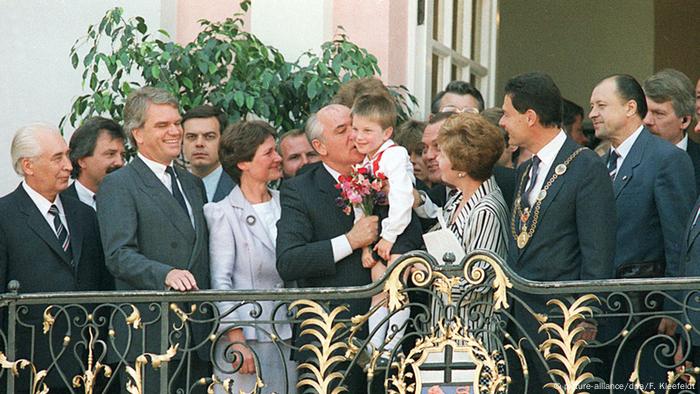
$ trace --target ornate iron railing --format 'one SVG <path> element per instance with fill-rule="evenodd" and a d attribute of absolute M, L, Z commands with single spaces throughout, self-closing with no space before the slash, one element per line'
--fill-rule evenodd
<path fill-rule="evenodd" d="M 437 383 L 447 392 L 464 385 L 476 393 L 673 392 L 695 392 L 695 378 L 700 368 L 690 366 L 692 344 L 698 344 L 700 313 L 700 278 L 603 280 L 580 282 L 531 282 L 516 275 L 497 256 L 484 252 L 469 254 L 461 264 L 437 264 L 432 257 L 422 252 L 405 254 L 393 264 L 382 282 L 362 287 L 304 289 L 289 288 L 262 291 L 134 292 L 101 292 L 21 294 L 18 282 L 10 283 L 10 292 L 0 295 L 0 367 L 0 386 L 8 392 L 46 393 L 57 387 L 77 393 L 127 392 L 132 393 L 159 392 L 164 393 L 231 392 L 238 383 L 235 375 L 245 344 L 230 342 L 229 334 L 238 327 L 251 332 L 275 349 L 270 357 L 278 359 L 283 370 L 266 371 L 261 356 L 253 352 L 256 367 L 252 385 L 235 388 L 247 392 L 271 392 L 267 384 L 271 378 L 288 382 L 279 392 L 343 393 L 351 371 L 361 370 L 367 381 L 367 392 L 420 393 Z M 343 301 L 368 298 L 384 290 L 388 295 L 384 302 L 392 315 L 403 309 L 411 309 L 410 319 L 391 327 L 388 333 L 401 336 L 398 347 L 377 346 L 369 339 L 379 331 L 366 329 L 376 306 L 363 315 L 346 316 Z M 299 333 L 315 340 L 298 347 L 288 339 L 290 325 L 296 325 Z M 306 352 L 307 356 L 299 363 L 289 360 L 288 352 Z M 661 371 L 661 377 L 644 374 L 648 371 Z M 299 370 L 298 380 L 285 371 Z M 667 327 L 677 327 L 658 332 L 661 321 Z"/>

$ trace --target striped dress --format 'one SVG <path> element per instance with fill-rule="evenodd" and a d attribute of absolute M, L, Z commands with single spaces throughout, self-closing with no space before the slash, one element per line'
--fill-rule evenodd
<path fill-rule="evenodd" d="M 463 198 L 463 194 L 459 191 L 446 202 L 443 214 L 448 227 L 461 243 L 467 254 L 475 250 L 487 250 L 499 256 L 505 261 L 507 256 L 508 234 L 508 223 L 509 213 L 501 191 L 492 176 L 478 188 L 461 209 L 457 210 Z M 486 334 L 490 332 L 495 332 L 497 321 L 493 316 L 493 296 L 491 286 L 493 282 L 494 270 L 487 264 L 482 262 L 475 265 L 486 270 L 486 282 L 480 286 L 469 289 L 466 281 L 455 287 L 452 296 L 453 302 L 460 302 L 459 308 L 456 312 L 471 332 L 481 332 L 477 336 L 489 351 L 495 350 L 495 336 Z"/>

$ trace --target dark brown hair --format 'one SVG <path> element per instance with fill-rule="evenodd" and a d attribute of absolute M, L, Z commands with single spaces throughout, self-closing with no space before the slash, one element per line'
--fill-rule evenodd
<path fill-rule="evenodd" d="M 262 145 L 269 136 L 276 137 L 276 130 L 266 122 L 257 120 L 255 121 L 240 121 L 228 126 L 224 131 L 220 141 L 219 152 L 220 161 L 224 170 L 236 183 L 240 183 L 241 171 L 237 166 L 238 163 L 252 160 L 259 146 Z"/>

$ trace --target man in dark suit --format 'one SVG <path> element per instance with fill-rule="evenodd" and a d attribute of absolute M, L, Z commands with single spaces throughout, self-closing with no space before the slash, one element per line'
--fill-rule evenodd
<path fill-rule="evenodd" d="M 499 125 L 509 133 L 510 142 L 533 153 L 533 157 L 518 168 L 517 198 L 514 202 L 512 213 L 513 228 L 510 240 L 508 262 L 512 269 L 524 278 L 537 281 L 587 280 L 611 278 L 613 273 L 612 263 L 614 254 L 615 212 L 613 192 L 604 164 L 595 153 L 576 144 L 561 128 L 562 99 L 558 87 L 548 75 L 541 73 L 527 73 L 512 78 L 506 83 L 502 117 Z M 542 385 L 551 380 L 545 370 L 535 357 L 535 349 L 525 347 L 530 373 L 529 393 L 543 392 Z M 520 304 L 514 302 L 512 314 L 528 335 L 537 341 L 543 339 L 536 333 L 540 325 Z M 541 314 L 545 311 L 546 297 L 519 293 L 525 303 Z M 520 387 L 521 372 L 514 372 L 512 387 Z M 595 329 L 587 321 L 580 325 L 591 334 Z M 517 370 L 520 365 L 517 361 L 509 365 Z M 523 333 L 516 333 L 514 338 L 520 338 Z"/>
<path fill-rule="evenodd" d="M 607 156 L 608 168 L 614 187 L 618 223 L 616 237 L 615 269 L 617 278 L 671 277 L 680 275 L 680 242 L 685 224 L 696 195 L 693 168 L 689 157 L 671 143 L 653 135 L 643 125 L 642 121 L 647 113 L 647 103 L 641 85 L 632 76 L 619 74 L 603 79 L 592 91 L 590 116 L 597 137 L 611 141 L 611 148 Z M 621 353 L 622 359 L 617 363 L 620 381 L 625 381 L 632 370 L 634 358 L 642 343 L 657 332 L 671 336 L 675 333 L 676 325 L 671 320 L 663 319 L 636 327 Z M 665 381 L 665 371 L 656 363 L 651 344 L 643 352 L 640 374 L 643 382 L 655 382 L 656 386 Z M 631 295 L 635 312 L 646 312 L 645 294 Z"/>
<path fill-rule="evenodd" d="M 321 161 L 317 153 L 312 147 L 306 137 L 304 130 L 295 129 L 284 132 L 279 138 L 278 145 L 278 151 L 282 159 L 282 170 L 285 179 L 296 176 L 298 170 L 307 164 Z"/>
<path fill-rule="evenodd" d="M 132 92 L 127 99 L 124 110 L 125 129 L 138 150 L 137 156 L 125 167 L 105 177 L 97 196 L 97 208 L 107 267 L 116 277 L 116 287 L 120 290 L 159 290 L 192 291 L 209 288 L 208 234 L 202 208 L 204 203 L 202 181 L 186 171 L 173 166 L 174 160 L 179 156 L 183 134 L 177 100 L 173 96 L 161 89 L 146 87 Z M 159 319 L 156 324 L 146 327 L 145 347 L 133 339 L 130 348 L 125 347 L 130 334 L 135 338 L 141 338 L 144 328 L 135 330 L 122 323 L 116 330 L 116 344 L 122 354 L 128 350 L 127 360 L 132 361 L 143 352 L 161 353 Z M 186 355 L 192 358 L 190 382 L 184 382 L 187 368 L 183 335 L 175 361 L 170 361 L 168 371 L 171 376 L 178 366 L 183 366 L 177 375 L 171 379 L 167 391 L 172 392 L 204 376 L 209 376 L 209 366 L 189 350 Z M 189 322 L 191 326 L 189 349 L 202 341 L 208 327 Z M 146 367 L 146 391 L 151 392 L 158 390 L 159 371 Z M 148 310 L 147 305 L 138 305 L 144 323 L 156 318 L 157 314 Z M 191 320 L 205 318 L 199 308 Z M 180 306 L 186 312 L 190 312 L 190 305 Z M 178 318 L 171 313 L 171 321 Z M 179 339 L 171 337 L 170 341 Z"/>
<path fill-rule="evenodd" d="M 219 144 L 222 133 L 226 126 L 226 115 L 219 109 L 209 105 L 203 105 L 194 108 L 184 114 L 182 120 L 182 127 L 184 132 L 183 149 L 183 154 L 192 174 L 202 179 L 206 193 L 207 202 L 218 202 L 228 195 L 234 186 L 234 182 L 228 174 L 223 171 L 219 158 Z"/>
<path fill-rule="evenodd" d="M 277 251 L 277 268 L 282 278 L 287 281 L 297 281 L 298 287 L 319 287 L 362 286 L 371 283 L 370 271 L 361 265 L 361 249 L 375 241 L 378 235 L 378 216 L 363 217 L 353 224 L 353 215 L 347 215 L 335 204 L 340 192 L 335 187 L 339 175 L 348 175 L 353 165 L 359 163 L 363 157 L 355 148 L 351 128 L 350 109 L 341 105 L 333 104 L 323 108 L 309 118 L 306 130 L 309 140 L 321 158 L 321 163 L 311 165 L 302 173 L 283 182 L 280 190 L 282 211 L 278 222 Z M 348 306 L 348 311 L 340 314 L 338 318 L 345 319 L 368 312 L 370 298 L 360 299 L 338 299 L 330 303 L 331 308 L 343 305 Z M 351 393 L 366 392 L 366 382 L 361 370 L 355 366 L 345 378 L 345 385 Z M 313 341 L 309 335 L 300 336 L 300 327 L 296 324 L 294 341 L 296 347 Z M 311 356 L 310 352 L 296 352 L 294 359 L 305 362 Z M 420 234 L 417 221 L 413 220 L 406 230 Z M 365 326 L 362 334 L 367 335 Z"/>
<path fill-rule="evenodd" d="M 33 124 L 18 130 L 13 139 L 11 151 L 14 169 L 25 180 L 11 193 L 0 199 L 0 292 L 6 292 L 8 281 L 18 280 L 21 293 L 103 290 L 112 290 L 113 283 L 104 265 L 104 261 L 95 212 L 75 199 L 63 198 L 58 194 L 67 188 L 72 167 L 68 155 L 68 147 L 57 129 L 45 124 Z M 55 365 L 45 380 L 52 393 L 71 392 L 68 388 L 73 377 L 83 372 L 74 358 L 73 350 L 86 364 L 88 356 L 78 347 L 69 346 L 62 348 L 63 337 L 69 334 L 66 315 L 56 316 L 56 323 L 51 329 L 50 335 L 41 335 L 44 306 L 30 306 L 27 315 L 20 314 L 18 318 L 33 327 L 33 333 L 26 327 L 16 323 L 17 330 L 15 359 L 29 359 L 39 371 L 48 368 L 54 360 L 66 377 L 68 384 L 62 380 Z M 16 392 L 30 392 L 28 379 L 23 375 L 16 383 Z M 81 328 L 72 326 L 72 343 L 78 344 Z M 51 345 L 57 359 L 51 357 Z"/>
<path fill-rule="evenodd" d="M 700 191 L 700 145 L 688 137 L 687 131 L 692 123 L 695 109 L 694 92 L 693 84 L 685 74 L 674 69 L 664 69 L 651 76 L 645 81 L 643 86 L 648 110 L 643 122 L 650 132 L 686 151 L 692 162 L 695 174 L 695 181 L 696 191 Z"/>
<path fill-rule="evenodd" d="M 73 167 L 72 176 L 75 180 L 62 194 L 79 200 L 95 209 L 96 208 L 95 195 L 103 179 L 107 174 L 120 168 L 124 165 L 125 143 L 126 138 L 121 126 L 112 120 L 100 117 L 94 117 L 87 120 L 72 134 L 69 145 L 71 162 Z"/>

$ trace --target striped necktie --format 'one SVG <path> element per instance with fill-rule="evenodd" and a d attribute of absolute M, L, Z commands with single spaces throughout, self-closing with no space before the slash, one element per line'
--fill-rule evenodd
<path fill-rule="evenodd" d="M 70 237 L 67 230 L 61 221 L 59 211 L 56 205 L 51 205 L 49 212 L 54 217 L 53 222 L 55 233 L 63 250 L 69 255 L 71 255 L 70 244 Z"/>
<path fill-rule="evenodd" d="M 615 179 L 617 172 L 617 163 L 619 156 L 617 152 L 613 149 L 611 149 L 608 159 L 607 166 L 610 178 L 613 180 Z"/>

